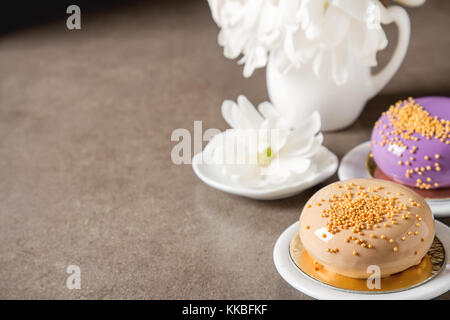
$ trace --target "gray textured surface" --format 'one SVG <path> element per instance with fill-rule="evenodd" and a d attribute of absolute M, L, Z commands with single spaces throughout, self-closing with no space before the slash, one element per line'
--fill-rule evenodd
<path fill-rule="evenodd" d="M 65 16 L 48 24 L 4 34 L 0 42 L 0 298 L 202 298 L 297 299 L 308 298 L 285 283 L 277 273 L 272 262 L 272 250 L 275 241 L 283 230 L 297 219 L 302 205 L 320 186 L 287 200 L 268 202 L 255 201 L 228 195 L 212 189 L 197 180 L 189 165 L 175 166 L 170 162 L 171 132 L 176 128 L 193 129 L 193 120 L 203 120 L 203 128 L 227 128 L 219 113 L 222 100 L 244 93 L 255 103 L 266 100 L 264 73 L 261 69 L 251 79 L 243 80 L 241 67 L 224 58 L 216 41 L 217 29 L 211 19 L 205 1 L 131 5 L 112 8 L 99 13 L 83 15 L 82 31 L 70 32 L 65 27 Z M 410 11 L 413 24 L 411 48 L 401 69 L 385 90 L 369 103 L 357 123 L 343 131 L 326 134 L 325 144 L 340 157 L 357 144 L 368 139 L 371 127 L 381 111 L 391 102 L 406 95 L 435 94 L 450 95 L 450 38 L 449 1 L 428 1 L 426 6 Z M 70 291 L 65 287 L 65 268 L 70 264 L 80 265 L 82 273 L 82 289 Z M 382 61 L 390 54 L 382 53 Z"/>

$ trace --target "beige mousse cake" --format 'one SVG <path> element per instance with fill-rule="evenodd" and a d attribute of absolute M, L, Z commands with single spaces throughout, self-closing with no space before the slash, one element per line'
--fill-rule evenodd
<path fill-rule="evenodd" d="M 299 234 L 305 249 L 313 259 L 331 271 L 348 277 L 362 279 L 367 278 L 373 273 L 367 273 L 367 268 L 372 265 L 379 266 L 382 278 L 403 271 L 412 266 L 419 264 L 429 249 L 434 239 L 434 222 L 431 210 L 423 198 L 409 188 L 389 181 L 373 179 L 352 179 L 331 184 L 323 188 L 314 194 L 305 205 L 300 217 Z"/>

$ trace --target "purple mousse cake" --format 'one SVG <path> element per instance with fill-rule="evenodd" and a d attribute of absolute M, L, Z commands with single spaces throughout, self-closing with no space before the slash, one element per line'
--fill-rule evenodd
<path fill-rule="evenodd" d="M 450 97 L 422 97 L 415 99 L 411 98 L 403 101 L 399 101 L 384 112 L 375 124 L 371 137 L 372 141 L 371 146 L 373 157 L 378 167 L 390 178 L 405 185 L 416 187 L 422 189 L 432 189 L 450 187 Z"/>

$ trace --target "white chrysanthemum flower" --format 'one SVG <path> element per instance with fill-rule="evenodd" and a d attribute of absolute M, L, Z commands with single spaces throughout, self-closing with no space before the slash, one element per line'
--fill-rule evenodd
<path fill-rule="evenodd" d="M 275 108 L 269 102 L 264 102 L 259 105 L 257 110 L 248 100 L 245 96 L 238 96 L 237 103 L 228 100 L 224 101 L 222 107 L 222 113 L 225 120 L 232 128 L 215 136 L 206 147 L 203 153 L 203 162 L 216 165 L 218 170 L 233 182 L 251 187 L 263 187 L 269 184 L 275 185 L 312 179 L 317 174 L 316 166 L 310 159 L 322 148 L 323 136 L 319 131 L 321 125 L 319 113 L 315 112 L 295 129 L 289 127 L 285 118 L 280 116 Z"/>
<path fill-rule="evenodd" d="M 224 56 L 231 59 L 235 59 L 241 54 L 244 56 L 237 62 L 244 65 L 243 73 L 245 77 L 250 77 L 256 68 L 264 67 L 267 63 L 268 59 L 268 54 L 271 49 L 278 46 L 285 28 L 289 28 L 295 21 L 295 17 L 291 13 L 298 9 L 299 4 L 297 0 L 280 0 L 277 5 L 274 1 L 261 0 L 208 0 L 214 20 L 221 29 L 218 38 L 218 43 L 224 47 Z"/>
<path fill-rule="evenodd" d="M 266 66 L 269 53 L 274 54 L 280 70 L 287 71 L 292 67 L 297 68 L 306 63 L 312 63 L 316 75 L 320 76 L 324 75 L 331 76 L 338 85 L 346 82 L 348 75 L 348 60 L 350 55 L 356 58 L 363 66 L 376 66 L 376 53 L 386 47 L 388 41 L 380 24 L 389 14 L 379 0 L 219 0 L 208 0 L 214 20 L 221 29 L 218 38 L 219 44 L 224 47 L 224 55 L 232 60 L 242 54 L 239 64 L 244 64 L 243 73 L 245 77 L 250 77 L 255 69 Z M 398 0 L 399 3 L 411 6 L 417 6 L 423 4 L 425 0 Z M 323 67 L 326 53 L 331 53 L 331 71 Z"/>

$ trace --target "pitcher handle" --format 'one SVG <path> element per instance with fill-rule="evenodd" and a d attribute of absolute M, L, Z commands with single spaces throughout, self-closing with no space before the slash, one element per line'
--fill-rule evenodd
<path fill-rule="evenodd" d="M 385 85 L 389 82 L 400 66 L 404 58 L 409 45 L 410 35 L 410 21 L 407 12 L 402 7 L 396 6 L 392 6 L 386 9 L 389 14 L 383 19 L 382 23 L 388 23 L 395 22 L 398 28 L 398 42 L 395 50 L 389 62 L 383 69 L 376 74 L 372 76 L 372 90 L 370 94 L 370 98 L 374 96 L 383 89 Z"/>

